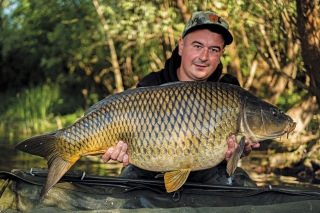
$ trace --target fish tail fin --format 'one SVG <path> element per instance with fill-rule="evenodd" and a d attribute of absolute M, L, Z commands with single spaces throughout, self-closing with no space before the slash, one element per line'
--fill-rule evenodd
<path fill-rule="evenodd" d="M 54 145 L 56 137 L 55 137 L 58 132 L 56 131 L 57 132 L 53 132 L 32 137 L 25 140 L 16 145 L 15 148 L 21 151 L 31 154 L 40 156 L 46 158 L 48 161 L 48 156 L 55 152 L 55 147 Z"/>
<path fill-rule="evenodd" d="M 49 169 L 48 174 L 45 185 L 44 186 L 41 191 L 40 196 L 41 197 L 42 197 L 59 181 L 62 177 L 71 167 L 76 161 L 72 162 L 65 161 L 59 154 L 59 153 L 55 152 L 57 153 L 52 153 L 52 155 L 48 161 L 48 167 Z"/>
<path fill-rule="evenodd" d="M 55 141 L 58 131 L 50 133 L 32 137 L 21 142 L 17 144 L 15 148 L 21 151 L 36 155 L 43 157 L 47 160 L 48 168 L 49 169 L 47 179 L 45 184 L 40 194 L 40 197 L 43 197 L 61 178 L 70 168 L 80 157 L 80 155 L 78 158 L 74 157 L 72 161 L 67 161 L 63 159 L 58 151 L 55 147 Z"/>

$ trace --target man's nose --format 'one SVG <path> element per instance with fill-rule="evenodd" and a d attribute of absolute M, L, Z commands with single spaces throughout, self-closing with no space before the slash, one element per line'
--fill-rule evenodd
<path fill-rule="evenodd" d="M 199 57 L 199 59 L 203 61 L 207 61 L 208 59 L 208 48 L 203 48 L 203 49 L 200 54 Z"/>

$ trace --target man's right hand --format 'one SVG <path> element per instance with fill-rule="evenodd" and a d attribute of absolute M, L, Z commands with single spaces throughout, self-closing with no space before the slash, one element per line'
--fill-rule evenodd
<path fill-rule="evenodd" d="M 119 141 L 114 149 L 114 147 L 109 148 L 106 152 L 102 157 L 102 159 L 104 162 L 108 162 L 111 159 L 117 161 L 121 163 L 122 162 L 124 167 L 128 166 L 129 164 L 129 158 L 127 154 L 126 155 L 127 148 L 127 144 L 122 141 Z"/>

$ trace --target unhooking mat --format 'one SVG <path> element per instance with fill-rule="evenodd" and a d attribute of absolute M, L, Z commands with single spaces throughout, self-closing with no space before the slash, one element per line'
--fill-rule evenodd
<path fill-rule="evenodd" d="M 128 179 L 113 177 L 109 177 L 89 176 L 82 172 L 74 171 L 68 171 L 60 181 L 41 200 L 39 195 L 47 174 L 47 169 L 33 169 L 29 171 L 21 170 L 14 170 L 11 172 L 0 172 L 0 213 L 9 212 L 54 212 L 117 212 L 121 213 L 126 212 L 137 212 L 141 213 L 150 212 L 211 212 L 224 213 L 247 212 L 282 213 L 286 211 L 291 213 L 298 212 L 320 212 L 320 188 L 275 187 L 275 186 L 263 187 L 245 187 L 217 186 L 194 183 L 186 183 L 181 190 L 171 193 L 166 193 L 162 180 Z"/>

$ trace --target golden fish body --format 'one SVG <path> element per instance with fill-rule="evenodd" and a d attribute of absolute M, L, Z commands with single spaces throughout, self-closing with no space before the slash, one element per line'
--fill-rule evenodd
<path fill-rule="evenodd" d="M 279 137 L 293 130 L 295 125 L 292 119 L 273 106 L 259 99 L 240 87 L 223 83 L 197 82 L 179 82 L 158 86 L 133 89 L 109 97 L 92 106 L 84 116 L 72 125 L 48 134 L 33 137 L 18 144 L 16 148 L 23 151 L 45 157 L 48 161 L 49 171 L 47 182 L 41 194 L 44 195 L 81 156 L 102 154 L 109 148 L 115 146 L 120 139 L 128 143 L 128 152 L 130 163 L 144 169 L 152 171 L 165 172 L 165 183 L 168 192 L 177 190 L 186 180 L 190 171 L 214 167 L 223 160 L 227 149 L 227 139 L 233 134 L 237 135 L 238 140 L 243 137 L 242 141 L 232 160 L 228 162 L 228 173 L 232 175 L 244 145 L 244 136 L 254 143 L 266 139 Z"/>

